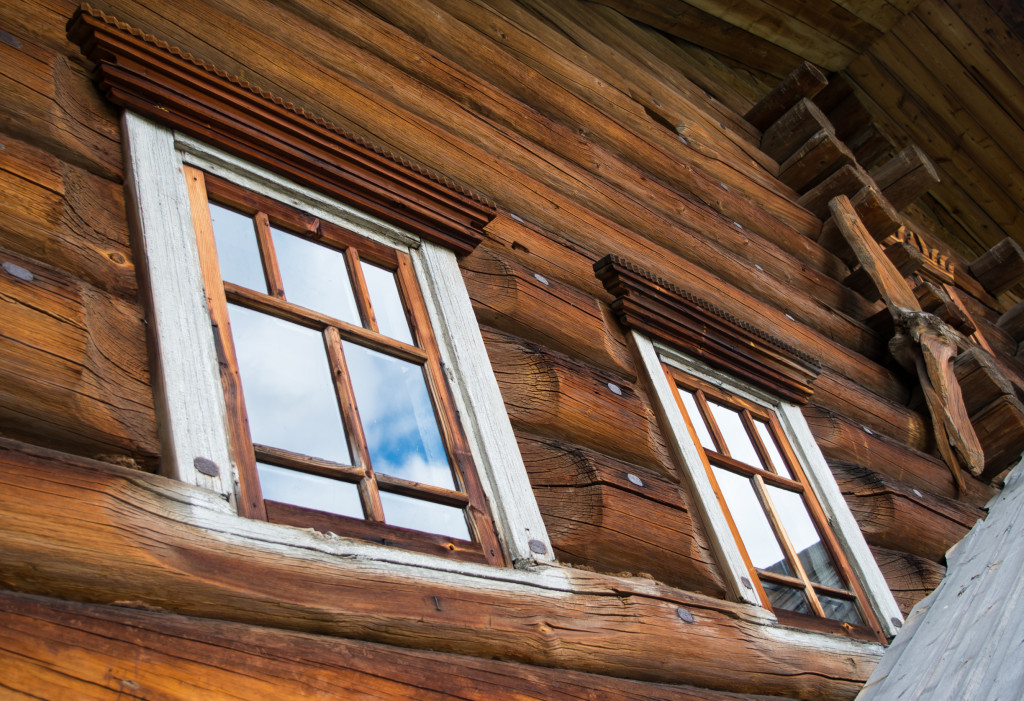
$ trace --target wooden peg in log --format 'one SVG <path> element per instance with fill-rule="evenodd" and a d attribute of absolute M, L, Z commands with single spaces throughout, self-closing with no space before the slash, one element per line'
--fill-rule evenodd
<path fill-rule="evenodd" d="M 809 62 L 804 62 L 794 70 L 785 78 L 767 95 L 744 115 L 745 119 L 755 127 L 763 131 L 777 120 L 802 98 L 811 98 L 827 86 L 828 80 L 821 70 Z"/>
<path fill-rule="evenodd" d="M 978 280 L 988 292 L 994 296 L 1001 294 L 1020 282 L 1024 280 L 1024 250 L 1017 242 L 1010 238 L 1006 238 L 979 257 L 969 265 L 969 269 L 974 278 Z"/>
<path fill-rule="evenodd" d="M 902 210 L 941 181 L 936 169 L 926 154 L 917 145 L 911 145 L 871 173 L 873 178 L 892 205 L 898 210 Z"/>
<path fill-rule="evenodd" d="M 959 383 L 953 370 L 953 360 L 959 348 L 968 346 L 962 336 L 934 315 L 924 312 L 909 285 L 864 227 L 848 197 L 838 196 L 829 203 L 833 218 L 863 268 L 873 281 L 892 316 L 896 332 L 889 344 L 890 352 L 907 369 L 917 374 L 932 420 L 932 425 L 938 449 L 951 471 L 959 491 L 965 490 L 960 468 L 961 461 L 973 475 L 981 474 L 984 467 L 984 455 L 964 405 Z"/>

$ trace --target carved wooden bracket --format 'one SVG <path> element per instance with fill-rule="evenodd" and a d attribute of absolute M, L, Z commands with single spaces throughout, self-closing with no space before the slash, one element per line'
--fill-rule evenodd
<path fill-rule="evenodd" d="M 594 265 L 595 273 L 615 299 L 612 308 L 623 325 L 642 332 L 703 360 L 710 365 L 771 392 L 784 399 L 800 404 L 806 403 L 813 392 L 811 384 L 820 373 L 820 365 L 817 360 L 705 301 L 616 255 L 608 255 Z"/>
<path fill-rule="evenodd" d="M 495 206 L 439 175 L 408 162 L 305 111 L 114 18 L 83 3 L 68 23 L 68 36 L 95 65 L 94 76 L 98 86 L 111 102 L 202 140 L 448 248 L 461 256 L 471 252 L 484 237 L 483 228 L 495 215 Z"/>

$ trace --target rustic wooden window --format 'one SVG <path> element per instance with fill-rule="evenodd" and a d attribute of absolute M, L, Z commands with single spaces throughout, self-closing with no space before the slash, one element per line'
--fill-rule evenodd
<path fill-rule="evenodd" d="M 864 594 L 828 524 L 827 519 L 782 428 L 775 411 L 667 365 L 662 366 L 692 440 L 698 450 L 710 482 L 759 595 L 781 621 L 826 630 L 838 627 L 869 638 L 880 632 L 872 610 L 863 605 Z"/>
<path fill-rule="evenodd" d="M 444 376 L 437 347 L 408 254 L 186 165 L 193 221 L 225 390 L 231 447 L 240 477 L 240 510 L 250 517 L 348 535 L 422 551 L 500 563 L 498 543 Z"/>

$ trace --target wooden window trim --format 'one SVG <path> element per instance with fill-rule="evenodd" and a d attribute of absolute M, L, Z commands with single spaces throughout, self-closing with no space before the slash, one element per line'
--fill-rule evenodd
<path fill-rule="evenodd" d="M 377 146 L 262 90 L 109 15 L 84 3 L 68 22 L 68 37 L 94 65 L 93 76 L 108 101 L 156 122 L 192 136 L 404 229 L 423 239 L 437 243 L 460 255 L 469 254 L 484 237 L 483 228 L 497 213 L 492 203 L 424 167 L 413 165 Z"/>
<path fill-rule="evenodd" d="M 248 517 L 330 531 L 414 550 L 498 565 L 505 564 L 466 440 L 457 421 L 449 390 L 441 372 L 439 354 L 408 255 L 336 226 L 325 223 L 299 210 L 188 165 L 184 169 L 211 317 L 221 358 L 222 381 L 232 421 L 229 432 L 240 481 L 240 509 Z M 334 467 L 297 455 L 283 456 L 292 469 L 358 484 L 366 521 L 264 500 L 256 467 L 256 452 L 273 456 L 283 452 L 254 446 L 249 434 L 243 391 L 226 307 L 228 301 L 321 331 L 325 337 L 343 421 L 355 462 L 363 467 Z M 440 489 L 374 473 L 341 346 L 343 337 L 422 366 L 439 432 L 454 469 L 455 490 Z M 346 256 L 349 272 L 366 329 L 283 301 L 283 287 L 270 235 L 270 222 L 283 230 L 322 243 L 329 239 Z M 221 280 L 209 207 L 211 200 L 254 218 L 260 255 L 269 292 L 252 291 Z M 386 525 L 379 495 L 381 491 L 411 496 L 423 501 L 464 507 L 473 538 L 472 542 Z M 379 334 L 361 271 L 362 260 L 383 266 L 394 273 L 415 347 Z M 327 227 L 330 237 L 320 234 Z"/>
<path fill-rule="evenodd" d="M 685 377 L 689 381 L 681 383 L 695 388 L 694 379 L 721 397 L 723 387 L 728 394 L 727 406 L 748 409 L 761 418 L 770 417 L 774 430 L 787 439 L 778 446 L 796 481 L 767 472 L 761 474 L 780 487 L 813 495 L 814 518 L 828 525 L 834 541 L 825 545 L 836 550 L 852 574 L 852 590 L 861 603 L 866 622 L 872 615 L 877 623 L 877 630 L 852 631 L 840 622 L 783 611 L 772 611 L 781 624 L 856 638 L 876 640 L 894 636 L 903 619 L 899 609 L 797 406 L 733 378 L 663 343 L 656 344 L 644 334 L 634 330 L 629 335 L 648 382 L 656 410 L 683 475 L 695 497 L 695 507 L 707 526 L 712 546 L 735 599 L 767 608 L 767 599 L 746 553 L 739 545 L 739 535 L 712 477 L 709 453 L 705 452 L 674 385 L 677 377 Z M 744 465 L 727 457 L 715 456 L 713 461 L 729 462 L 730 467 Z"/>

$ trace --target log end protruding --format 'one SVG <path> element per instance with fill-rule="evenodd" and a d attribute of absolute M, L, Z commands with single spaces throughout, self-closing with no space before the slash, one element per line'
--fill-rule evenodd
<path fill-rule="evenodd" d="M 923 195 L 940 182 L 940 177 L 934 165 L 925 153 L 917 145 L 911 145 L 872 172 L 872 176 L 886 197 L 897 210 L 902 210 Z"/>
<path fill-rule="evenodd" d="M 767 95 L 744 115 L 745 119 L 758 129 L 765 130 L 782 116 L 802 98 L 812 98 L 828 85 L 828 81 L 824 73 L 814 65 L 805 61 L 796 68 Z"/>
<path fill-rule="evenodd" d="M 980 282 L 987 291 L 994 296 L 1001 294 L 1024 280 L 1024 250 L 1016 241 L 1007 237 L 980 256 L 968 266 L 973 277 Z"/>

